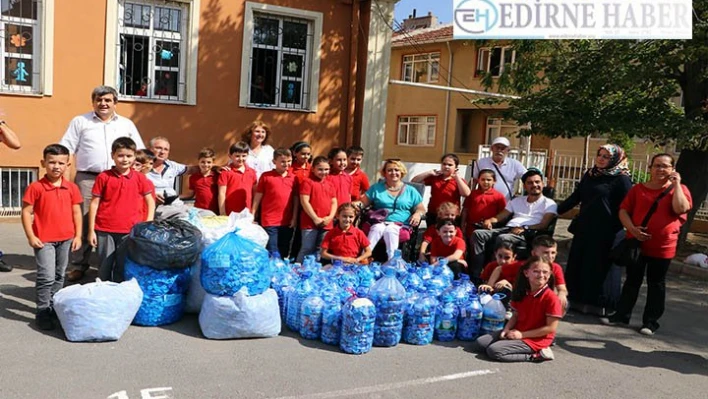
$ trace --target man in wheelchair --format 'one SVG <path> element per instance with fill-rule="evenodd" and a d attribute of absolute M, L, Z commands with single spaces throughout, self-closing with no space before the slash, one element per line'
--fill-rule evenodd
<path fill-rule="evenodd" d="M 557 216 L 557 205 L 553 200 L 543 195 L 544 186 L 542 173 L 537 169 L 531 167 L 522 177 L 523 185 L 527 195 L 517 197 L 508 202 L 506 208 L 496 216 L 485 220 L 481 224 L 480 228 L 476 229 L 468 239 L 468 247 L 470 271 L 473 278 L 478 278 L 484 265 L 487 249 L 494 246 L 498 242 L 505 241 L 513 243 L 516 247 L 529 247 L 528 243 L 538 234 L 546 234 Z"/>

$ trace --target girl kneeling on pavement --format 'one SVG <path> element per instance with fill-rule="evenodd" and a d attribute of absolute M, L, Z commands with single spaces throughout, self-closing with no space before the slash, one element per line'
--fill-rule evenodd
<path fill-rule="evenodd" d="M 479 350 L 485 350 L 490 359 L 506 362 L 521 362 L 525 361 L 540 362 L 554 358 L 550 345 L 552 344 L 558 324 L 563 314 L 562 306 L 558 297 L 553 290 L 554 282 L 551 263 L 547 258 L 532 256 L 520 269 L 512 291 L 511 304 L 514 313 L 503 330 L 481 336 L 476 341 Z"/>

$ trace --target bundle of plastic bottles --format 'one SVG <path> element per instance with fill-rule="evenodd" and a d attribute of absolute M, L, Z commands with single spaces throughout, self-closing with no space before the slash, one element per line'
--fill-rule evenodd
<path fill-rule="evenodd" d="M 190 268 L 157 270 L 148 266 L 144 266 L 136 263 L 129 258 L 126 258 L 125 267 L 125 280 L 135 278 L 143 292 L 143 297 L 141 305 L 133 321 L 134 324 L 146 326 L 159 326 L 174 323 L 182 318 L 184 311 L 186 295 L 190 280 Z"/>
<path fill-rule="evenodd" d="M 397 270 L 391 267 L 384 267 L 384 276 L 373 285 L 370 290 L 369 295 L 376 308 L 376 321 L 374 331 L 374 345 L 388 347 L 397 345 L 400 341 L 402 332 L 404 307 L 406 298 L 406 290 L 396 278 Z"/>
<path fill-rule="evenodd" d="M 372 347 L 374 339 L 374 325 L 376 320 L 377 314 L 375 306 L 369 299 L 352 296 L 344 305 L 342 312 L 342 323 L 340 341 L 340 349 L 346 353 L 353 354 L 363 354 L 369 352 Z"/>
<path fill-rule="evenodd" d="M 418 345 L 425 345 L 430 344 L 433 340 L 437 306 L 438 302 L 434 297 L 426 292 L 424 287 L 421 287 L 420 292 L 414 292 L 409 295 L 405 312 L 403 332 L 403 340 L 409 344 Z"/>
<path fill-rule="evenodd" d="M 227 234 L 204 250 L 201 257 L 201 273 L 200 277 L 202 285 L 208 293 L 219 296 L 232 296 L 242 288 L 246 287 L 251 295 L 261 294 L 270 286 L 273 273 L 270 264 L 268 252 L 261 246 L 254 242 L 240 236 L 234 232 Z"/>

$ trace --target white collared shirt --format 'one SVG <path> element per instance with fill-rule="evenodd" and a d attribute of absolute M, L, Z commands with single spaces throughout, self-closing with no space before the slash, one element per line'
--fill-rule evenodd
<path fill-rule="evenodd" d="M 508 202 L 510 200 L 517 180 L 520 179 L 527 170 L 519 161 L 506 157 L 501 165 L 495 164 L 491 156 L 477 160 L 473 172 L 473 178 L 477 180 L 480 170 L 487 169 L 494 171 L 496 178 L 496 182 L 494 188 L 505 196 Z M 499 176 L 499 172 L 502 173 L 512 193 L 510 193 L 503 179 Z"/>
<path fill-rule="evenodd" d="M 539 224 L 542 220 L 544 215 L 548 213 L 557 214 L 557 204 L 553 200 L 542 195 L 536 201 L 529 203 L 526 196 L 517 197 L 508 202 L 505 209 L 513 214 L 506 227 L 519 227 L 527 225 L 534 225 Z"/>
<path fill-rule="evenodd" d="M 145 149 L 143 141 L 136 127 L 130 119 L 115 114 L 109 121 L 104 122 L 92 111 L 72 119 L 60 143 L 69 149 L 71 153 L 75 155 L 76 170 L 97 173 L 110 169 L 114 164 L 111 155 L 112 144 L 118 137 L 129 137 L 135 141 L 137 149 Z"/>
<path fill-rule="evenodd" d="M 249 147 L 249 152 L 247 158 L 245 162 L 247 166 L 248 166 L 256 171 L 257 178 L 260 178 L 261 174 L 274 169 L 273 158 L 274 150 L 272 146 L 268 145 L 262 145 L 259 153 L 255 154 Z"/>
<path fill-rule="evenodd" d="M 181 176 L 187 172 L 188 168 L 186 165 L 170 160 L 165 160 L 162 172 L 158 172 L 154 169 L 152 169 L 148 172 L 147 177 L 155 186 L 155 193 L 161 195 L 173 196 L 177 194 L 175 188 L 175 184 L 177 177 Z"/>

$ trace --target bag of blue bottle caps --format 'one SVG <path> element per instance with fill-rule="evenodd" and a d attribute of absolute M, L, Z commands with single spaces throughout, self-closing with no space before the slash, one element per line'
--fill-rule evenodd
<path fill-rule="evenodd" d="M 211 339 L 230 339 L 268 337 L 277 336 L 281 330 L 281 321 L 279 311 L 277 293 L 271 288 L 258 295 L 249 295 L 248 290 L 244 287 L 232 296 L 218 296 L 206 294 L 199 317 L 200 328 L 205 337 Z"/>
<path fill-rule="evenodd" d="M 323 299 L 324 303 L 322 311 L 322 325 L 320 337 L 323 343 L 331 345 L 339 345 L 340 341 L 341 328 L 342 324 L 342 306 L 336 291 L 325 291 L 323 294 Z"/>
<path fill-rule="evenodd" d="M 181 319 L 184 313 L 185 301 L 190 279 L 190 268 L 157 270 L 148 266 L 144 266 L 136 263 L 128 257 L 125 263 L 125 280 L 135 278 L 143 292 L 142 304 L 133 321 L 135 325 L 150 326 L 159 326 L 173 323 Z"/>
<path fill-rule="evenodd" d="M 245 286 L 253 296 L 262 293 L 270 287 L 272 275 L 268 252 L 258 244 L 240 236 L 235 232 L 227 234 L 203 251 L 201 258 L 201 270 L 200 279 L 203 287 L 208 293 L 219 296 L 231 296 Z"/>
<path fill-rule="evenodd" d="M 340 349 L 346 353 L 353 354 L 363 354 L 369 352 L 372 348 L 374 337 L 374 326 L 376 319 L 376 309 L 373 303 L 367 298 L 360 298 L 353 295 L 344 305 L 342 309 L 342 320 L 340 342 Z"/>
<path fill-rule="evenodd" d="M 74 342 L 83 342 L 90 341 L 97 342 L 118 340 L 127 329 L 138 311 L 142 302 L 143 294 L 138 282 L 134 279 L 120 283 L 98 281 L 82 285 L 78 284 L 66 287 L 57 292 L 53 297 L 54 309 L 68 340 Z"/>
<path fill-rule="evenodd" d="M 402 332 L 403 324 L 404 309 L 406 298 L 406 292 L 404 287 L 400 283 L 396 277 L 397 270 L 392 267 L 383 267 L 384 276 L 375 283 L 369 291 L 369 297 L 375 305 L 377 314 L 374 335 L 374 345 L 388 347 L 397 345 L 400 341 Z"/>

